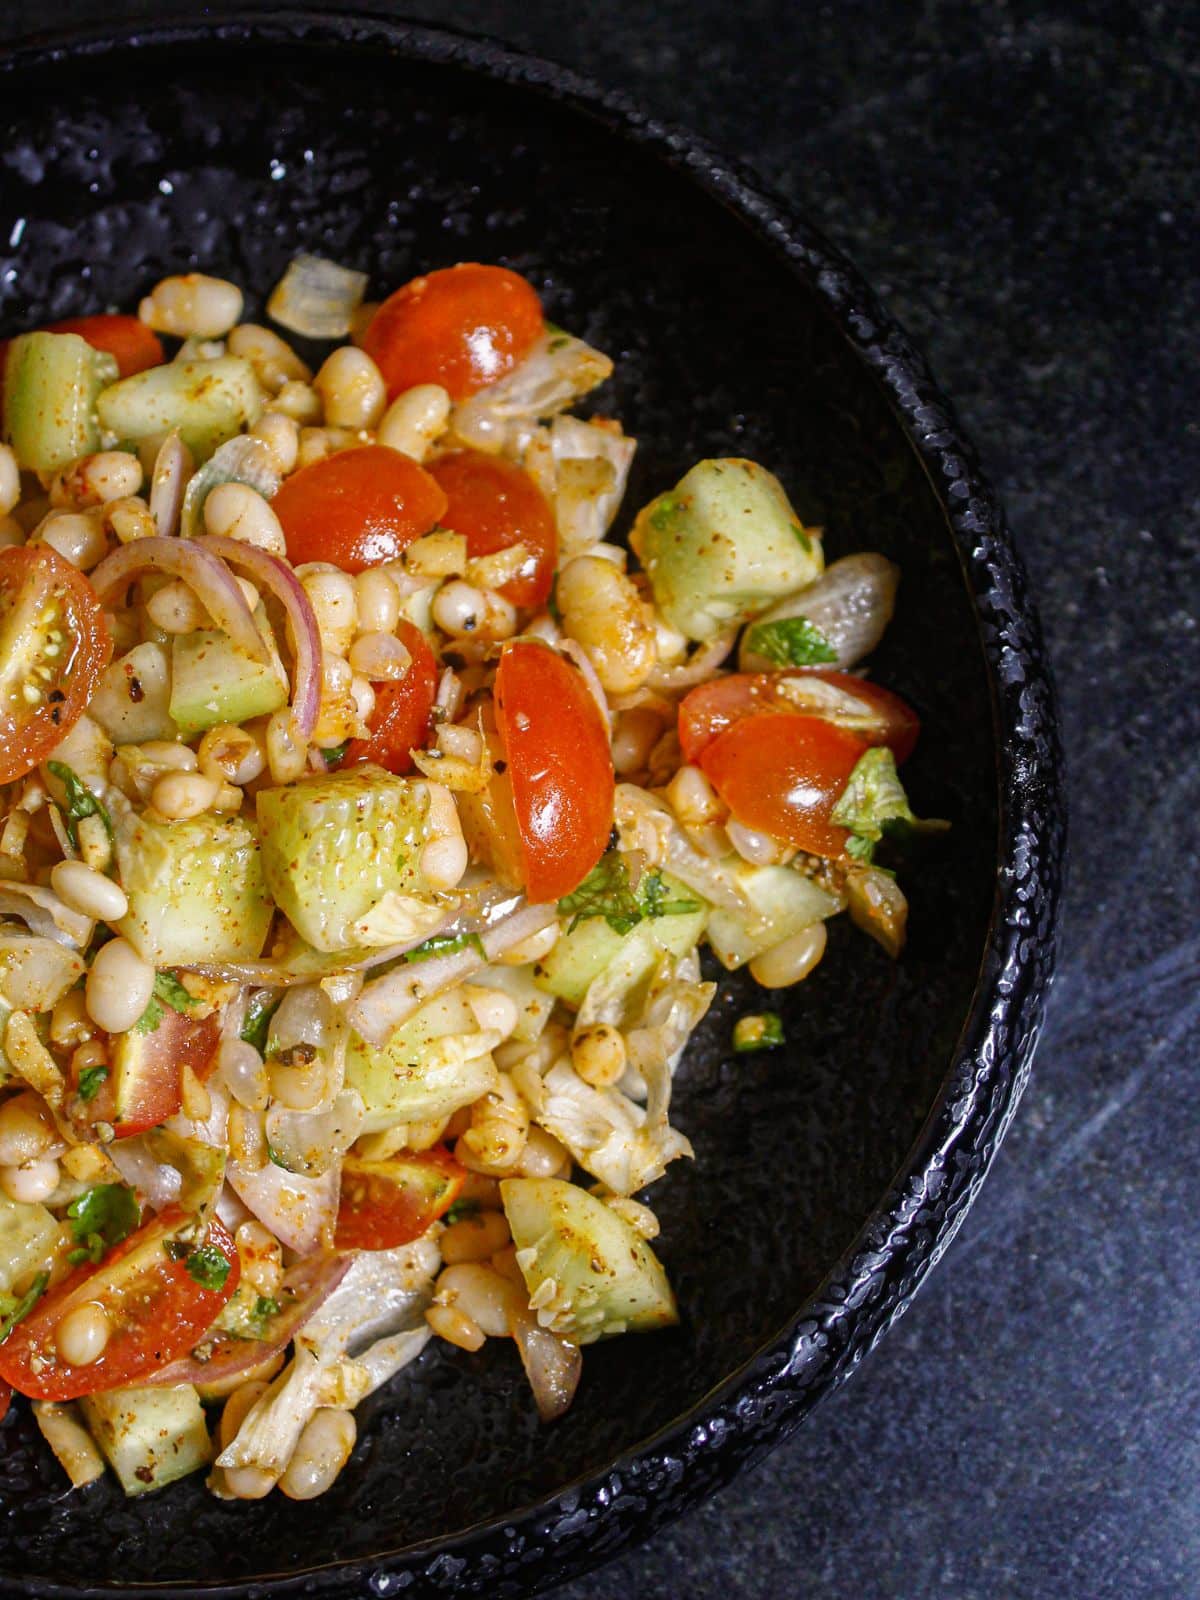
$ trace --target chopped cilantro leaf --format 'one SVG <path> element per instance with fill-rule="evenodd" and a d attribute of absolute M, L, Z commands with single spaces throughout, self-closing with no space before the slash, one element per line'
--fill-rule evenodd
<path fill-rule="evenodd" d="M 747 638 L 747 646 L 749 650 L 761 655 L 777 666 L 804 666 L 835 662 L 838 656 L 826 637 L 807 617 L 793 617 L 758 624 L 750 628 Z"/>
<path fill-rule="evenodd" d="M 4 1342 L 15 1326 L 29 1314 L 45 1291 L 48 1283 L 49 1273 L 45 1271 L 38 1274 L 25 1294 L 20 1298 L 8 1293 L 0 1293 L 0 1345 Z"/>
<path fill-rule="evenodd" d="M 77 1089 L 78 1097 L 85 1102 L 89 1102 L 95 1098 L 103 1084 L 109 1076 L 109 1069 L 101 1064 L 85 1068 L 80 1074 Z"/>
<path fill-rule="evenodd" d="M 162 1006 L 153 994 L 140 1018 L 133 1025 L 131 1031 L 141 1034 L 147 1034 L 155 1031 L 161 1022 L 163 1015 Z"/>
<path fill-rule="evenodd" d="M 615 933 L 626 935 L 642 920 L 700 910 L 700 902 L 688 899 L 667 899 L 665 886 L 660 872 L 650 871 L 643 874 L 636 894 L 631 886 L 627 867 L 618 850 L 610 849 L 574 892 L 558 902 L 559 913 L 573 915 L 568 932 L 588 918 L 602 916 Z"/>
<path fill-rule="evenodd" d="M 139 1208 L 132 1190 L 121 1184 L 99 1184 L 80 1195 L 67 1207 L 67 1215 L 78 1247 L 68 1253 L 67 1261 L 74 1266 L 84 1262 L 98 1263 L 107 1251 L 124 1240 L 138 1225 L 140 1218 Z"/>
<path fill-rule="evenodd" d="M 667 891 L 660 872 L 655 869 L 644 873 L 639 884 L 638 895 L 648 917 L 687 914 L 702 909 L 699 901 L 687 898 L 666 899 Z"/>
<path fill-rule="evenodd" d="M 331 769 L 339 765 L 346 755 L 352 741 L 348 739 L 334 747 L 323 749 L 321 754 L 327 769 Z"/>
<path fill-rule="evenodd" d="M 405 960 L 409 962 L 418 962 L 458 952 L 471 947 L 482 957 L 486 958 L 486 951 L 478 934 L 469 932 L 456 935 L 447 934 L 435 935 L 406 953 Z"/>
<path fill-rule="evenodd" d="M 247 1006 L 240 1037 L 245 1042 L 250 1043 L 262 1056 L 266 1050 L 270 1021 L 281 1002 L 282 997 L 269 990 L 261 990 L 251 996 Z"/>
<path fill-rule="evenodd" d="M 195 1009 L 199 1003 L 174 974 L 168 971 L 157 971 L 154 982 L 154 997 L 177 1012 L 186 1014 Z"/>
<path fill-rule="evenodd" d="M 231 1262 L 219 1247 L 209 1244 L 199 1246 L 188 1255 L 185 1265 L 189 1276 L 204 1289 L 216 1291 L 223 1287 L 231 1270 Z"/>
<path fill-rule="evenodd" d="M 475 1217 L 480 1212 L 480 1206 L 477 1200 L 467 1198 L 455 1200 L 447 1210 L 443 1220 L 450 1225 Z"/>
<path fill-rule="evenodd" d="M 63 786 L 66 793 L 66 803 L 63 812 L 68 834 L 73 844 L 78 847 L 78 823 L 86 817 L 96 816 L 100 818 L 111 842 L 116 842 L 111 818 L 107 810 L 78 776 L 71 767 L 60 761 L 52 760 L 46 763 L 48 770 Z"/>
<path fill-rule="evenodd" d="M 281 1308 L 279 1301 L 273 1298 L 259 1295 L 256 1300 L 250 1318 L 261 1328 L 270 1319 L 279 1315 Z"/>

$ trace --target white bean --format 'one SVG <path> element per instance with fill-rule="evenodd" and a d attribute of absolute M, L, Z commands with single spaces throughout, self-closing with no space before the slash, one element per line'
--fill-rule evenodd
<path fill-rule="evenodd" d="M 433 601 L 432 614 L 437 626 L 453 637 L 498 640 L 509 638 L 516 631 L 517 609 L 507 600 L 493 591 L 478 589 L 458 579 L 441 587 Z"/>
<path fill-rule="evenodd" d="M 204 503 L 204 522 L 208 533 L 229 537 L 255 546 L 277 556 L 286 555 L 286 543 L 279 519 L 268 501 L 249 485 L 231 482 L 219 485 L 210 492 Z"/>
<path fill-rule="evenodd" d="M 49 488 L 51 505 L 78 509 L 92 507 L 136 495 L 142 486 L 143 469 L 136 455 L 122 451 L 105 451 L 82 457 L 54 475 Z"/>
<path fill-rule="evenodd" d="M 15 454 L 10 445 L 0 445 L 0 517 L 6 517 L 20 501 L 20 475 Z"/>
<path fill-rule="evenodd" d="M 112 1331 L 112 1326 L 102 1305 L 95 1302 L 85 1302 L 65 1315 L 55 1329 L 55 1347 L 62 1360 L 73 1366 L 88 1365 L 98 1359 L 108 1344 Z"/>
<path fill-rule="evenodd" d="M 22 1166 L 0 1168 L 0 1188 L 9 1199 L 18 1204 L 35 1204 L 45 1201 L 57 1189 L 60 1179 L 59 1163 L 53 1159 L 40 1159 Z"/>
<path fill-rule="evenodd" d="M 419 462 L 424 460 L 433 441 L 443 433 L 449 418 L 451 403 L 449 393 L 437 384 L 421 384 L 401 393 L 388 408 L 379 425 L 377 439 L 379 443 L 402 452 Z"/>
<path fill-rule="evenodd" d="M 765 988 L 772 989 L 787 987 L 802 980 L 816 967 L 825 952 L 827 937 L 824 922 L 817 922 L 775 945 L 749 963 L 749 970 L 755 981 Z"/>
<path fill-rule="evenodd" d="M 345 657 L 349 651 L 357 630 L 357 604 L 355 583 L 351 576 L 331 563 L 305 563 L 295 570 L 313 608 L 324 648 L 335 655 Z"/>
<path fill-rule="evenodd" d="M 556 944 L 561 932 L 561 924 L 556 920 L 543 929 L 512 946 L 503 953 L 495 958 L 497 964 L 509 966 L 517 966 L 542 959 Z"/>
<path fill-rule="evenodd" d="M 506 1039 L 515 1029 L 519 1020 L 519 1011 L 516 1001 L 503 991 L 479 985 L 473 985 L 463 991 L 479 1028 L 498 1031 Z"/>
<path fill-rule="evenodd" d="M 173 634 L 189 633 L 204 626 L 209 619 L 207 611 L 192 589 L 181 580 L 170 580 L 152 594 L 146 602 L 146 612 L 151 621 L 166 633 Z"/>
<path fill-rule="evenodd" d="M 107 551 L 107 539 L 101 518 L 86 512 L 57 511 L 50 514 L 39 524 L 35 532 L 34 539 L 49 545 L 73 565 L 83 571 L 88 571 L 99 563 Z"/>
<path fill-rule="evenodd" d="M 71 908 L 92 919 L 112 923 L 127 915 L 128 899 L 122 888 L 111 879 L 78 861 L 65 860 L 56 864 L 51 871 L 51 885 L 60 898 Z"/>
<path fill-rule="evenodd" d="M 287 382 L 294 381 L 307 385 L 311 377 L 311 370 L 284 339 L 267 327 L 254 324 L 241 324 L 231 330 L 227 343 L 228 353 L 249 360 L 260 380 L 271 390 L 278 390 Z"/>
<path fill-rule="evenodd" d="M 138 314 L 141 321 L 156 331 L 182 338 L 214 339 L 222 337 L 231 330 L 241 314 L 243 299 L 241 289 L 229 282 L 197 272 L 162 279 L 140 304 Z"/>
<path fill-rule="evenodd" d="M 638 771 L 647 765 L 651 751 L 661 734 L 663 725 L 658 714 L 642 706 L 618 714 L 614 729 L 612 744 L 614 770 L 622 776 Z"/>
<path fill-rule="evenodd" d="M 302 1501 L 316 1498 L 330 1487 L 351 1455 L 356 1441 L 356 1425 L 352 1413 L 344 1409 L 321 1407 L 314 1413 L 301 1434 L 287 1468 L 279 1482 L 279 1489 L 289 1498 Z"/>
<path fill-rule="evenodd" d="M 377 633 L 394 634 L 400 614 L 400 595 L 392 579 L 384 572 L 375 567 L 358 574 L 354 580 L 356 595 L 358 628 L 365 634 Z"/>
<path fill-rule="evenodd" d="M 263 441 L 271 452 L 280 475 L 285 477 L 295 469 L 299 442 L 299 427 L 294 419 L 276 411 L 268 411 L 260 418 L 251 431 L 257 437 Z"/>
<path fill-rule="evenodd" d="M 679 768 L 666 788 L 665 797 L 679 820 L 686 826 L 700 826 L 717 821 L 724 815 L 724 808 L 711 784 L 699 767 L 685 764 Z"/>
<path fill-rule="evenodd" d="M 515 1286 L 492 1269 L 477 1262 L 468 1262 L 447 1267 L 436 1281 L 435 1303 L 457 1308 L 471 1318 L 487 1337 L 506 1337 L 509 1333 L 509 1313 L 514 1301 Z"/>
<path fill-rule="evenodd" d="M 354 675 L 351 682 L 351 692 L 357 715 L 364 723 L 368 723 L 375 708 L 376 698 L 374 688 L 368 679 L 359 675 Z"/>
<path fill-rule="evenodd" d="M 219 786 L 212 779 L 198 773 L 169 773 L 154 784 L 150 797 L 151 803 L 162 816 L 170 820 L 184 820 L 198 816 L 211 809 L 218 796 Z"/>
<path fill-rule="evenodd" d="M 351 345 L 343 345 L 332 351 L 315 376 L 314 386 L 322 398 L 326 422 L 332 426 L 356 430 L 373 429 L 382 417 L 386 402 L 386 386 L 378 367 L 366 352 Z"/>
<path fill-rule="evenodd" d="M 423 848 L 420 858 L 420 869 L 430 889 L 437 891 L 449 890 L 457 886 L 466 871 L 469 861 L 469 852 L 461 831 L 454 835 L 447 835 L 431 839 Z"/>
<path fill-rule="evenodd" d="M 306 746 L 299 737 L 292 712 L 285 706 L 271 716 L 266 733 L 266 754 L 272 780 L 276 785 L 293 782 L 304 773 L 306 762 Z"/>
<path fill-rule="evenodd" d="M 258 1111 L 265 1109 L 269 1099 L 266 1067 L 258 1051 L 246 1041 L 239 1039 L 224 1039 L 220 1046 L 217 1058 L 217 1071 L 236 1101 L 248 1109 Z"/>
<path fill-rule="evenodd" d="M 794 854 L 793 848 L 769 834 L 746 827 L 734 820 L 726 822 L 726 832 L 737 854 L 751 864 L 762 866 L 783 864 Z"/>
<path fill-rule="evenodd" d="M 19 1167 L 36 1160 L 55 1143 L 57 1135 L 49 1110 L 39 1096 L 30 1091 L 24 1091 L 0 1104 L 0 1166 Z"/>
<path fill-rule="evenodd" d="M 94 959 L 86 981 L 85 993 L 88 1013 L 98 1026 L 110 1033 L 126 1032 L 142 1015 L 152 996 L 155 977 L 155 967 L 142 959 L 124 938 L 115 938 L 101 947 Z"/>
<path fill-rule="evenodd" d="M 635 586 L 612 561 L 589 553 L 569 561 L 559 572 L 556 594 L 564 631 L 586 651 L 604 690 L 613 694 L 628 694 L 642 686 L 658 661 L 653 610 L 641 598 Z"/>
<path fill-rule="evenodd" d="M 215 782 L 221 784 L 246 785 L 262 774 L 266 766 L 266 754 L 260 739 L 248 728 L 232 724 L 223 724 L 208 729 L 200 741 L 197 754 L 200 771 Z"/>
<path fill-rule="evenodd" d="M 285 415 L 302 425 L 313 425 L 321 421 L 322 411 L 321 400 L 317 391 L 307 382 L 291 380 L 284 383 L 275 396 L 271 408 Z"/>
<path fill-rule="evenodd" d="M 353 672 L 372 681 L 399 681 L 407 675 L 412 663 L 412 657 L 405 645 L 390 632 L 369 632 L 360 634 L 350 647 L 348 661 Z"/>

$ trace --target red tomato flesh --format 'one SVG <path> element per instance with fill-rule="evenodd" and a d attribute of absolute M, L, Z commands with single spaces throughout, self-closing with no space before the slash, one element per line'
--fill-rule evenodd
<path fill-rule="evenodd" d="M 823 668 L 800 668 L 761 674 L 734 673 L 697 686 L 684 698 L 679 707 L 679 736 L 684 759 L 694 764 L 707 745 L 737 720 L 767 711 L 817 716 L 857 735 L 865 745 L 888 745 L 901 763 L 912 753 L 921 727 L 917 715 L 900 697 L 870 680 Z"/>
<path fill-rule="evenodd" d="M 220 1041 L 219 1023 L 216 1015 L 197 1021 L 162 1004 L 159 1025 L 145 1034 L 132 1030 L 110 1041 L 111 1070 L 90 1108 L 93 1120 L 113 1122 L 116 1139 L 129 1138 L 157 1126 L 180 1111 L 182 1104 L 182 1071 L 185 1064 L 203 1082 L 213 1070 Z"/>
<path fill-rule="evenodd" d="M 83 713 L 100 676 L 112 656 L 112 642 L 100 603 L 86 577 L 50 547 L 39 544 L 0 549 L 0 784 L 25 775 L 54 749 Z"/>
<path fill-rule="evenodd" d="M 425 637 L 415 625 L 405 619 L 400 621 L 395 632 L 412 657 L 411 667 L 401 680 L 375 683 L 375 704 L 368 722 L 370 738 L 352 740 L 341 765 L 346 766 L 362 761 L 370 761 L 397 775 L 406 774 L 414 768 L 410 750 L 424 748 L 429 741 L 431 715 L 436 695 L 439 674 L 435 658 Z"/>
<path fill-rule="evenodd" d="M 223 1224 L 214 1215 L 203 1242 L 220 1250 L 232 1265 L 221 1289 L 206 1289 L 193 1279 L 183 1258 L 176 1260 L 165 1250 L 189 1219 L 179 1207 L 172 1207 L 143 1225 L 98 1265 L 81 1265 L 53 1291 L 46 1295 L 0 1346 L 0 1376 L 17 1391 L 32 1398 L 62 1400 L 109 1389 L 132 1386 L 191 1349 L 235 1292 L 240 1270 L 236 1246 Z M 99 1358 L 87 1365 L 73 1366 L 59 1357 L 53 1335 L 64 1315 L 93 1301 L 104 1308 L 113 1330 Z"/>
<path fill-rule="evenodd" d="M 353 574 L 398 558 L 405 547 L 432 529 L 446 509 L 446 496 L 433 478 L 408 456 L 382 445 L 365 445 L 345 450 L 300 469 L 285 480 L 272 502 L 285 534 L 288 558 L 294 566 L 317 561 L 330 562 Z"/>
<path fill-rule="evenodd" d="M 860 738 L 822 719 L 793 713 L 765 712 L 736 721 L 703 749 L 698 762 L 737 821 L 816 855 L 836 857 L 843 855 L 848 832 L 828 819 L 866 745 Z"/>
<path fill-rule="evenodd" d="M 573 891 L 603 855 L 612 829 L 615 786 L 609 739 L 605 723 L 580 671 L 544 642 L 521 638 L 504 647 L 494 684 L 497 725 L 504 744 L 525 872 L 526 894 L 532 903 L 550 903 Z"/>
<path fill-rule="evenodd" d="M 557 534 L 553 511 L 532 478 L 516 465 L 501 458 L 466 449 L 441 458 L 428 469 L 447 496 L 447 507 L 441 518 L 444 525 L 465 537 L 470 558 L 487 556 L 521 543 L 529 554 L 518 575 L 498 591 L 516 606 L 533 609 L 544 606 L 550 593 L 557 556 Z"/>
<path fill-rule="evenodd" d="M 466 263 L 432 272 L 412 280 L 385 299 L 366 330 L 361 345 L 379 367 L 392 397 L 417 384 L 435 383 L 445 387 L 453 400 L 461 400 L 508 374 L 543 333 L 544 321 L 538 296 L 529 283 L 517 273 L 498 266 Z"/>
<path fill-rule="evenodd" d="M 343 1162 L 341 1195 L 334 1243 L 338 1250 L 380 1250 L 398 1247 L 420 1237 L 455 1201 L 467 1174 L 443 1145 L 417 1155 L 396 1155 L 384 1161 L 370 1161 L 348 1155 Z"/>

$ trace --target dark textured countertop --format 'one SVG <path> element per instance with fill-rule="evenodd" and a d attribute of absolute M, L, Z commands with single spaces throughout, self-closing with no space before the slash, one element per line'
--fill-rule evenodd
<path fill-rule="evenodd" d="M 597 0 L 584 7 L 457 0 L 394 7 L 404 14 L 490 33 L 623 88 L 754 165 L 858 262 L 931 358 L 1001 488 L 1036 587 L 1058 677 L 1072 785 L 1073 867 L 1060 975 L 1030 1089 L 979 1202 L 917 1303 L 856 1378 L 765 1463 L 651 1545 L 560 1591 L 563 1600 L 722 1594 L 899 1600 L 1174 1600 L 1200 1593 L 1200 1496 L 1197 1468 L 1200 1273 L 1190 1231 L 1200 1203 L 1194 1063 L 1199 1049 L 1197 939 L 1200 418 L 1197 128 L 1200 124 L 1200 16 L 1195 7 L 1107 0 L 916 0 L 912 3 L 658 0 L 653 9 Z M 161 6 L 8 0 L 0 24 L 8 37 L 53 20 L 161 13 Z"/>

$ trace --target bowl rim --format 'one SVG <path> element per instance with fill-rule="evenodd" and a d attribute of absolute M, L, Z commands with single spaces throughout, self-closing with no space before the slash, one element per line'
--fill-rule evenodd
<path fill-rule="evenodd" d="M 851 1374 L 901 1313 L 952 1240 L 977 1193 L 1026 1084 L 1053 975 L 1066 854 L 1065 780 L 1054 690 L 1035 605 L 999 499 L 924 359 L 845 255 L 743 163 L 730 159 L 689 129 L 651 116 L 627 93 L 483 35 L 371 13 L 288 9 L 257 13 L 169 14 L 151 23 L 55 27 L 8 43 L 0 52 L 0 76 L 122 50 L 217 42 L 233 47 L 382 48 L 408 59 L 453 67 L 542 96 L 654 155 L 719 202 L 816 294 L 880 385 L 943 510 L 975 611 L 991 702 L 998 810 L 995 894 L 978 977 L 948 1071 L 919 1134 L 854 1241 L 809 1297 L 759 1350 L 673 1422 L 541 1501 L 447 1534 L 382 1552 L 239 1581 L 139 1583 L 136 1591 L 160 1597 L 208 1597 L 473 1592 L 484 1583 L 503 1594 L 531 1594 L 579 1575 L 654 1533 L 765 1455 Z M 0 1574 L 0 1596 L 114 1596 L 121 1587 Z"/>

